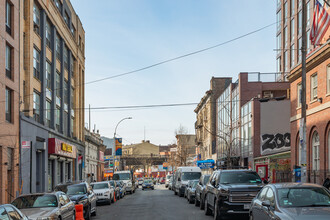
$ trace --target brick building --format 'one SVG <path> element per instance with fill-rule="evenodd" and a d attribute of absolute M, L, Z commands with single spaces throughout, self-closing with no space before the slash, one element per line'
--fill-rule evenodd
<path fill-rule="evenodd" d="M 19 190 L 18 184 L 19 170 L 19 101 L 20 103 L 19 94 L 19 0 L 7 0 L 5 1 L 0 1 L 0 21 L 1 25 L 0 30 L 0 35 L 1 39 L 0 44 L 0 97 L 0 174 L 0 204 L 9 203 L 14 199 Z"/>
<path fill-rule="evenodd" d="M 314 0 L 306 1 L 307 22 L 306 26 L 307 42 L 306 77 L 306 103 L 307 107 L 306 116 L 306 124 L 307 128 L 306 133 L 307 161 L 307 182 L 323 183 L 325 177 L 330 177 L 330 139 L 329 135 L 330 111 L 330 46 L 330 27 L 321 41 L 321 45 L 313 46 L 310 41 L 309 36 L 313 20 L 314 6 Z M 300 134 L 299 130 L 301 115 L 301 94 L 301 76 L 302 72 L 301 65 L 302 27 L 302 1 L 294 0 L 277 0 L 277 11 L 278 22 L 277 33 L 277 47 L 279 48 L 277 57 L 278 65 L 278 71 L 282 72 L 282 79 L 290 81 L 291 116 L 290 120 L 291 124 L 291 165 L 293 169 L 301 165 L 300 156 Z M 328 7 L 328 12 L 330 15 L 330 7 Z M 319 2 L 324 5 L 324 0 Z"/>
<path fill-rule="evenodd" d="M 85 155 L 84 144 L 84 76 L 85 56 L 84 51 L 85 33 L 80 20 L 69 0 L 50 0 L 44 1 L 40 0 L 20 1 L 20 61 L 20 91 L 22 103 L 20 107 L 21 139 L 25 143 L 29 143 L 30 147 L 22 148 L 21 161 L 22 185 L 23 193 L 43 192 L 52 190 L 56 184 L 72 180 L 78 180 L 84 178 L 83 169 L 83 163 Z"/>

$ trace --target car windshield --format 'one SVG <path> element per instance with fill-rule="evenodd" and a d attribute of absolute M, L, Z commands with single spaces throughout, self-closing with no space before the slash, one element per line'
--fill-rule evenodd
<path fill-rule="evenodd" d="M 147 184 L 152 184 L 153 183 L 152 180 L 144 180 L 144 183 Z"/>
<path fill-rule="evenodd" d="M 209 176 L 205 176 L 203 180 L 203 184 L 206 185 L 206 184 L 209 180 L 210 176 L 208 175 Z"/>
<path fill-rule="evenodd" d="M 113 176 L 113 180 L 130 180 L 130 173 L 115 173 Z"/>
<path fill-rule="evenodd" d="M 329 192 L 328 192 L 322 188 L 314 187 L 315 188 L 310 187 L 312 188 L 286 188 L 278 189 L 278 197 L 279 205 L 282 207 L 309 207 L 326 206 L 330 206 L 330 196 Z"/>
<path fill-rule="evenodd" d="M 182 173 L 182 180 L 184 181 L 188 180 L 192 180 L 199 179 L 201 175 L 201 173 L 199 172 L 186 172 Z"/>
<path fill-rule="evenodd" d="M 223 184 L 258 184 L 262 182 L 261 178 L 259 176 L 256 172 L 242 171 L 237 171 L 233 172 L 225 172 L 221 173 L 220 178 L 220 183 Z"/>
<path fill-rule="evenodd" d="M 109 187 L 110 186 L 106 183 L 101 183 L 97 184 L 92 184 L 92 188 L 95 189 L 108 189 Z"/>
<path fill-rule="evenodd" d="M 67 194 L 70 195 L 77 195 L 86 194 L 87 192 L 86 186 L 83 184 L 79 184 L 81 185 L 71 185 L 67 187 Z"/>
<path fill-rule="evenodd" d="M 15 206 L 19 209 L 37 208 L 48 207 L 57 207 L 58 205 L 57 199 L 55 195 L 30 195 L 26 196 L 22 196 L 15 199 L 12 203 Z"/>
<path fill-rule="evenodd" d="M 198 183 L 198 181 L 194 181 L 192 184 L 192 188 L 195 189 Z"/>

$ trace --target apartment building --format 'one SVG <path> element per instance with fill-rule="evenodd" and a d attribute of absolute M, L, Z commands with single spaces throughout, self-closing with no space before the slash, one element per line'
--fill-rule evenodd
<path fill-rule="evenodd" d="M 330 177 L 330 95 L 330 30 L 329 28 L 320 43 L 320 45 L 312 45 L 309 38 L 310 29 L 313 21 L 314 5 L 315 0 L 306 0 L 307 22 L 306 26 L 307 40 L 306 79 L 306 103 L 307 107 L 306 118 L 307 175 L 307 181 L 322 184 L 326 177 Z M 292 169 L 301 167 L 301 157 L 300 153 L 301 143 L 300 121 L 301 117 L 301 77 L 302 73 L 301 62 L 302 13 L 302 0 L 290 0 L 282 1 L 278 0 L 277 15 L 278 19 L 282 19 L 278 26 L 277 39 L 279 47 L 284 48 L 284 50 L 278 50 L 278 57 L 279 71 L 286 71 L 286 78 L 290 83 L 291 115 L 290 119 L 291 127 L 291 162 Z M 325 1 L 318 1 L 323 5 Z M 330 9 L 328 6 L 328 12 L 330 15 Z"/>
<path fill-rule="evenodd" d="M 280 138 L 284 144 L 284 135 L 288 136 L 290 131 L 289 120 L 289 111 L 290 107 L 287 94 L 289 87 L 289 82 L 274 82 L 277 77 L 266 75 L 264 79 L 269 81 L 261 81 L 263 74 L 257 73 L 240 73 L 236 82 L 231 82 L 217 100 L 217 162 L 218 165 L 227 167 L 240 166 L 248 167 L 257 170 L 262 177 L 264 178 L 269 176 L 275 180 L 275 175 L 272 175 L 273 170 L 280 169 L 286 170 L 286 167 L 275 167 L 276 163 L 280 160 L 290 159 L 290 146 L 286 145 L 268 145 L 267 139 L 272 143 L 277 140 L 275 136 Z"/>
<path fill-rule="evenodd" d="M 98 132 L 93 131 L 93 132 L 85 128 L 85 156 L 86 154 L 85 162 L 85 166 L 86 168 L 85 173 L 86 175 L 84 179 L 88 179 L 91 182 L 95 180 L 96 181 L 102 181 L 104 177 L 104 158 L 106 147 L 103 143 L 103 140 L 102 140 L 98 130 L 96 131 Z"/>
<path fill-rule="evenodd" d="M 213 77 L 210 81 L 210 90 L 207 91 L 197 106 L 194 111 L 196 114 L 195 130 L 196 136 L 196 140 L 198 160 L 212 159 L 216 161 L 216 107 L 217 109 L 216 101 L 219 96 L 224 90 L 232 80 L 231 78 L 223 78 Z"/>
<path fill-rule="evenodd" d="M 20 108 L 21 140 L 27 147 L 22 146 L 21 158 L 22 188 L 22 193 L 31 193 L 52 190 L 56 184 L 72 180 L 78 180 L 84 178 L 83 167 L 83 162 L 85 158 L 84 139 L 84 82 L 85 56 L 84 52 L 85 34 L 81 21 L 72 6 L 69 0 L 21 0 L 19 5 L 20 11 L 20 84 L 21 104 Z"/>
<path fill-rule="evenodd" d="M 19 190 L 18 182 L 19 170 L 19 107 L 20 103 L 19 94 L 19 0 L 5 0 L 0 2 L 0 25 L 0 70 L 0 124 L 0 204 L 9 203 L 14 199 Z"/>

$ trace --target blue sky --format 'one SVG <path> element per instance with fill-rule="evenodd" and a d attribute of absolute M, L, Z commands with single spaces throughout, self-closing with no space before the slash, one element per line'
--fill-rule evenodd
<path fill-rule="evenodd" d="M 114 0 L 71 0 L 73 5 L 83 24 L 86 34 L 86 65 L 85 78 L 87 82 L 130 71 L 211 46 L 218 44 L 270 24 L 276 21 L 276 1 L 253 0 Z M 235 81 L 239 72 L 276 72 L 275 50 L 276 46 L 275 36 L 276 26 L 270 28 L 220 47 L 140 72 L 92 84 L 86 85 L 85 90 L 85 107 L 116 106 L 147 105 L 177 103 L 198 103 L 209 87 L 211 77 L 233 77 Z M 197 106 L 183 106 L 133 110 L 92 110 L 91 116 L 92 126 L 96 125 L 102 135 L 112 137 L 116 125 L 122 118 L 130 116 L 134 119 L 124 121 L 118 126 L 117 134 L 123 137 L 123 144 L 137 143 L 144 139 L 144 127 L 146 139 L 155 144 L 172 144 L 175 140 L 174 131 L 181 125 L 186 127 L 190 134 L 195 134 L 194 125 L 196 116 L 193 110 Z M 85 118 L 88 123 L 88 110 Z"/>

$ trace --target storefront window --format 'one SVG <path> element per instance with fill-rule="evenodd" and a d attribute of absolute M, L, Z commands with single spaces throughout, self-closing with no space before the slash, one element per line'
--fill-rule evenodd
<path fill-rule="evenodd" d="M 57 174 L 58 178 L 56 179 L 58 179 L 58 183 L 63 183 L 63 177 L 62 172 L 63 174 L 63 169 L 62 162 L 58 161 L 58 165 Z"/>
<path fill-rule="evenodd" d="M 316 131 L 313 133 L 312 142 L 313 158 L 313 167 L 312 167 L 314 171 L 318 171 L 320 168 L 320 164 L 319 147 L 320 143 L 319 140 L 319 136 L 317 132 Z"/>

